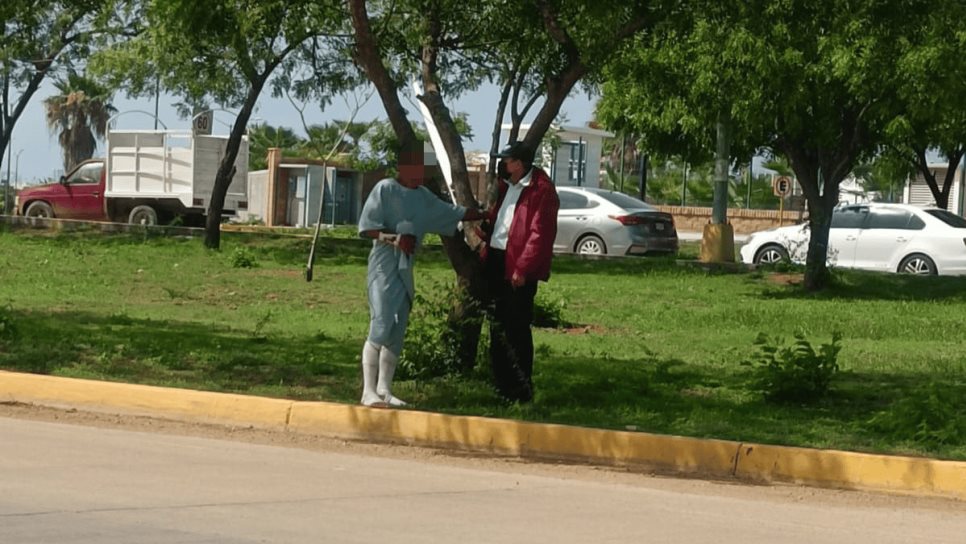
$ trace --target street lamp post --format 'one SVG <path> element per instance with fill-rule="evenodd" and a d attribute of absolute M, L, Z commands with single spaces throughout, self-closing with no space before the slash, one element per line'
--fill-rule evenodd
<path fill-rule="evenodd" d="M 17 190 L 19 186 L 19 158 L 20 154 L 25 150 L 23 149 L 19 149 L 15 157 L 15 162 L 14 185 L 14 189 Z"/>

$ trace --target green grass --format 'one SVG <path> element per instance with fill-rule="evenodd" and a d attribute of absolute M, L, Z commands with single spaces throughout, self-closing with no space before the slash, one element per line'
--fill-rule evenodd
<path fill-rule="evenodd" d="M 570 329 L 536 329 L 535 403 L 524 406 L 503 404 L 490 389 L 485 366 L 467 377 L 398 382 L 396 392 L 423 410 L 768 443 L 966 459 L 966 356 L 961 338 L 966 318 L 966 280 L 836 272 L 834 287 L 820 294 L 804 294 L 792 274 L 714 270 L 658 258 L 591 260 L 559 256 L 550 282 L 541 286 L 542 295 L 561 302 Z M 0 369 L 300 399 L 356 403 L 359 395 L 358 358 L 368 321 L 365 288 L 367 244 L 350 236 L 322 237 L 312 284 L 302 278 L 309 238 L 224 232 L 221 252 L 204 250 L 199 239 L 58 233 L 0 231 Z M 828 397 L 809 405 L 768 404 L 751 386 L 751 368 L 741 364 L 756 352 L 753 342 L 760 331 L 790 339 L 799 330 L 815 345 L 829 342 L 834 331 L 843 332 L 839 374 Z M 453 274 L 439 246 L 426 246 L 417 263 L 417 290 L 452 281 Z M 257 266 L 233 267 L 233 254 L 243 247 Z M 698 254 L 692 243 L 681 250 L 684 258 Z"/>

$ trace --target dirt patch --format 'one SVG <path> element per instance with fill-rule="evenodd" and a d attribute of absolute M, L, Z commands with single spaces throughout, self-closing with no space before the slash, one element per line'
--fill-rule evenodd
<path fill-rule="evenodd" d="M 773 273 L 766 276 L 766 280 L 771 283 L 779 285 L 792 286 L 796 286 L 801 285 L 804 279 L 804 273 Z"/>
<path fill-rule="evenodd" d="M 602 334 L 606 331 L 604 328 L 598 325 L 571 325 L 573 326 L 551 329 L 549 329 L 571 335 L 577 335 L 598 333 Z"/>

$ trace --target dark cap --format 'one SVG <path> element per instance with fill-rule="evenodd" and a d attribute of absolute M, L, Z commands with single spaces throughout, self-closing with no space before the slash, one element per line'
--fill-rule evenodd
<path fill-rule="evenodd" d="M 534 159 L 534 151 L 532 150 L 521 141 L 517 141 L 508 144 L 495 156 L 501 158 L 512 158 L 520 161 L 528 165 L 532 164 Z"/>

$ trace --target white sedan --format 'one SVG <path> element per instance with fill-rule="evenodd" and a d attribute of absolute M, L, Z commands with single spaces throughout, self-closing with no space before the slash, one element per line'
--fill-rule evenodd
<path fill-rule="evenodd" d="M 966 275 L 966 218 L 938 208 L 925 208 L 901 204 L 868 203 L 840 207 L 834 209 L 829 238 L 828 262 L 829 266 L 925 275 Z M 762 264 L 785 260 L 804 264 L 808 248 L 810 229 L 805 224 L 772 229 L 752 234 L 740 251 L 742 262 L 749 264 Z"/>

